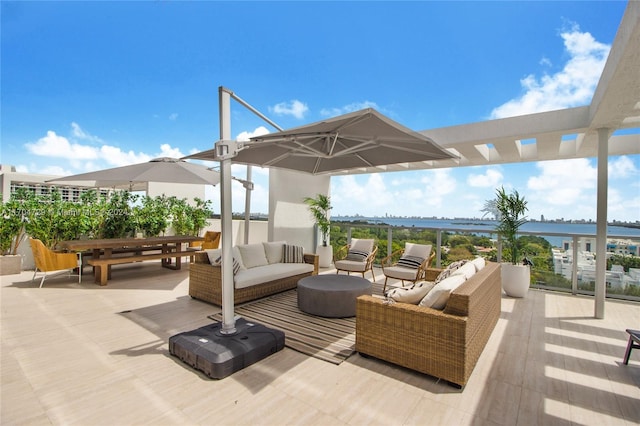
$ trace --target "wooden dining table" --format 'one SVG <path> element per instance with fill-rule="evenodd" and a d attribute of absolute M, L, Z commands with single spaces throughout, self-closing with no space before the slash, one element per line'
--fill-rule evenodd
<path fill-rule="evenodd" d="M 111 276 L 111 266 L 115 264 L 131 263 L 148 260 L 160 260 L 163 267 L 177 270 L 181 269 L 181 258 L 185 256 L 191 256 L 192 252 L 188 250 L 183 250 L 183 244 L 204 241 L 204 237 L 184 236 L 164 236 L 140 238 L 120 238 L 73 240 L 63 241 L 58 244 L 58 248 L 72 252 L 84 252 L 91 251 L 91 258 L 87 263 L 95 268 L 95 281 L 101 285 L 106 285 Z"/>

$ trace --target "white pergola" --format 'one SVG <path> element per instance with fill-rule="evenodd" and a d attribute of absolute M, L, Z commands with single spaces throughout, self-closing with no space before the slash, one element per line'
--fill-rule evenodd
<path fill-rule="evenodd" d="M 459 157 L 455 161 L 451 159 L 358 169 L 333 175 L 430 169 L 567 159 L 597 157 L 598 178 L 597 191 L 596 281 L 595 318 L 604 318 L 607 218 L 607 168 L 608 156 L 640 154 L 640 133 L 621 135 L 612 135 L 620 129 L 640 129 L 640 2 L 631 0 L 627 6 L 591 103 L 585 106 L 420 131 Z"/>

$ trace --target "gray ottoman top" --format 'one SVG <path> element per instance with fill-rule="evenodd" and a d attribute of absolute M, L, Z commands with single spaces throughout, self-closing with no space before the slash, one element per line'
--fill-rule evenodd
<path fill-rule="evenodd" d="M 351 317 L 356 315 L 356 300 L 359 295 L 372 294 L 372 286 L 371 282 L 363 278 L 344 275 L 323 274 L 314 276 L 306 277 L 298 281 L 298 289 L 297 293 L 298 303 L 298 308 L 302 311 L 314 315 L 337 318 L 344 317 Z"/>
<path fill-rule="evenodd" d="M 366 289 L 371 287 L 371 282 L 364 278 L 355 276 L 332 274 L 325 274 L 306 277 L 299 280 L 298 285 L 313 290 L 321 290 L 324 292 L 341 292 L 362 289 Z"/>

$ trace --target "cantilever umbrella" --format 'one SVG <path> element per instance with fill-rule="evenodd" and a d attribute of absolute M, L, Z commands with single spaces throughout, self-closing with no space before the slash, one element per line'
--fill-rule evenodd
<path fill-rule="evenodd" d="M 437 160 L 447 160 L 457 158 L 436 144 L 433 140 L 405 127 L 372 109 L 366 109 L 311 124 L 279 132 L 251 138 L 249 142 L 223 140 L 218 141 L 215 148 L 185 157 L 193 159 L 220 161 L 222 174 L 221 197 L 222 229 L 230 229 L 230 209 L 227 204 L 230 200 L 230 162 L 287 169 L 314 174 L 335 173 L 356 169 L 361 173 L 391 170 L 385 166 Z M 230 270 L 223 261 L 223 304 L 222 308 L 223 320 L 222 333 L 235 333 L 233 291 L 233 277 Z M 221 91 L 221 134 L 228 133 L 230 116 L 229 106 Z M 231 240 L 223 238 L 223 259 L 231 258 Z"/>
<path fill-rule="evenodd" d="M 63 177 L 49 180 L 48 182 L 75 182 L 86 181 L 91 182 L 88 186 L 107 188 L 117 188 L 135 190 L 144 190 L 148 182 L 196 184 L 206 184 L 215 185 L 220 182 L 220 174 L 207 168 L 206 166 L 190 163 L 180 159 L 165 157 L 160 157 L 147 162 Z"/>
<path fill-rule="evenodd" d="M 405 127 L 373 109 L 369 108 L 310 124 L 274 133 L 250 138 L 249 142 L 238 142 L 238 153 L 233 159 L 233 163 L 238 163 L 287 169 L 314 174 L 332 173 L 357 170 L 362 173 L 391 170 L 386 166 L 397 164 L 457 158 L 442 148 L 429 138 Z M 194 159 L 217 160 L 216 148 L 184 157 Z"/>

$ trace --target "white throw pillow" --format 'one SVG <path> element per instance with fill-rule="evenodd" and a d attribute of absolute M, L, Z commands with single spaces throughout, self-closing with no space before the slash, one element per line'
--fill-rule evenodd
<path fill-rule="evenodd" d="M 471 262 L 469 262 L 452 272 L 451 276 L 456 275 L 462 275 L 467 279 L 471 278 L 476 272 L 476 268 L 474 264 Z"/>
<path fill-rule="evenodd" d="M 407 242 L 405 245 L 405 250 L 403 255 L 410 256 L 419 257 L 423 259 L 427 259 L 431 253 L 432 247 L 431 245 L 417 244 Z"/>
<path fill-rule="evenodd" d="M 282 263 L 283 248 L 287 241 L 279 241 L 277 242 L 263 242 L 264 249 L 268 263 L 270 264 L 277 263 Z"/>
<path fill-rule="evenodd" d="M 453 275 L 438 283 L 426 296 L 419 304 L 419 306 L 429 307 L 434 309 L 443 310 L 448 301 L 450 293 L 466 281 L 464 275 Z"/>
<path fill-rule="evenodd" d="M 429 292 L 435 285 L 432 283 L 423 281 L 406 288 L 396 288 L 392 289 L 387 292 L 387 297 L 395 300 L 393 301 L 414 304 L 418 304 Z"/>
<path fill-rule="evenodd" d="M 477 257 L 470 263 L 474 264 L 475 268 L 476 268 L 476 272 L 481 271 L 479 270 L 483 269 L 486 264 L 486 260 L 482 257 Z"/>
<path fill-rule="evenodd" d="M 220 265 L 222 249 L 206 249 L 203 251 L 205 251 L 208 257 L 210 264 L 215 265 Z"/>
<path fill-rule="evenodd" d="M 239 245 L 238 248 L 240 252 L 242 258 L 242 262 L 247 269 L 259 266 L 264 266 L 269 264 L 265 252 L 264 247 L 262 243 L 256 243 L 254 244 Z"/>
<path fill-rule="evenodd" d="M 353 238 L 351 242 L 349 249 L 350 250 L 358 251 L 362 252 L 371 253 L 373 249 L 374 241 L 373 239 L 357 239 Z"/>

